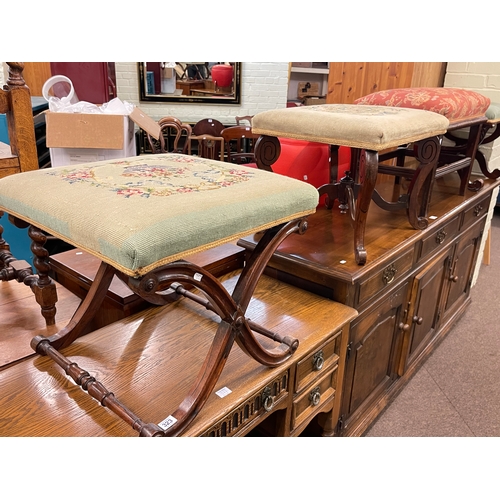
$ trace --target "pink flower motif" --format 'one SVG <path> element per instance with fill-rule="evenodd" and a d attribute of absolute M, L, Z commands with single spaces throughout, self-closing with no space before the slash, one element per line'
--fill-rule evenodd
<path fill-rule="evenodd" d="M 142 195 L 145 193 L 144 190 L 140 189 L 129 188 L 127 189 L 121 189 L 117 190 L 117 194 L 122 195 L 128 198 L 129 197 L 133 195 Z"/>

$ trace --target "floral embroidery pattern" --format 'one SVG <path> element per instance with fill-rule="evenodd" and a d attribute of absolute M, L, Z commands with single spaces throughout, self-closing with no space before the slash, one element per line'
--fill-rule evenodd
<path fill-rule="evenodd" d="M 421 87 L 419 88 L 409 88 L 386 90 L 373 93 L 356 100 L 355 104 L 397 107 L 423 109 L 443 115 L 450 120 L 456 120 L 468 117 L 484 115 L 490 104 L 490 99 L 476 92 L 464 89 L 444 87 L 430 88 Z"/>
<path fill-rule="evenodd" d="M 255 175 L 251 172 L 231 165 L 200 158 L 183 155 L 168 154 L 113 161 L 105 163 L 79 165 L 72 168 L 52 169 L 46 172 L 50 175 L 57 176 L 62 180 L 72 184 L 86 184 L 99 188 L 107 189 L 126 198 L 134 196 L 148 197 L 155 196 L 166 196 L 224 188 L 247 181 Z"/>

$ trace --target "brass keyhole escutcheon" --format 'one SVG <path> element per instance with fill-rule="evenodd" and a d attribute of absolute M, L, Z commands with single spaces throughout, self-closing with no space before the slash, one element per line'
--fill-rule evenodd
<path fill-rule="evenodd" d="M 474 210 L 474 214 L 477 218 L 479 216 L 483 209 L 484 208 L 480 205 L 476 205 L 478 206 L 475 206 Z"/>

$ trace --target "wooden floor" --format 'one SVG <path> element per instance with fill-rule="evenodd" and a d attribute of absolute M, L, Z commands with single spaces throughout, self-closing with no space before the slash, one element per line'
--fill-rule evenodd
<path fill-rule="evenodd" d="M 40 309 L 30 288 L 17 282 L 0 282 L 0 312 L 1 324 L 0 347 L 0 371 L 21 360 L 35 355 L 30 346 L 31 339 L 37 335 L 52 335 L 66 325 L 80 303 L 80 299 L 61 286 L 57 286 L 58 297 L 56 319 L 56 325 L 45 327 L 45 320 L 41 314 Z"/>

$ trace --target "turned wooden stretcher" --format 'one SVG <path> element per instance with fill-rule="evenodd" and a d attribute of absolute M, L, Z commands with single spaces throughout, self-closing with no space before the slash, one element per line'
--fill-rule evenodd
<path fill-rule="evenodd" d="M 306 231 L 306 217 L 315 211 L 318 201 L 317 190 L 304 182 L 251 168 L 236 166 L 217 161 L 176 154 L 159 154 L 28 172 L 0 179 L 0 208 L 31 225 L 33 234 L 43 230 L 98 257 L 102 262 L 89 292 L 67 326 L 51 337 L 36 336 L 30 344 L 37 353 L 51 357 L 83 389 L 130 424 L 141 436 L 178 436 L 195 417 L 212 391 L 234 342 L 250 356 L 266 366 L 278 366 L 293 354 L 299 344 L 295 338 L 276 334 L 246 317 L 245 313 L 258 281 L 274 251 L 290 233 Z M 144 422 L 91 375 L 63 355 L 61 351 L 80 337 L 100 306 L 115 273 L 137 294 L 152 304 L 165 305 L 183 296 L 194 300 L 219 316 L 220 320 L 214 339 L 196 380 L 188 394 L 164 425 Z M 232 292 L 228 292 L 216 278 L 204 269 L 188 261 L 190 255 L 259 231 L 264 232 L 261 242 L 249 258 Z M 266 348 L 259 340 L 261 335 L 278 343 L 275 348 Z"/>

